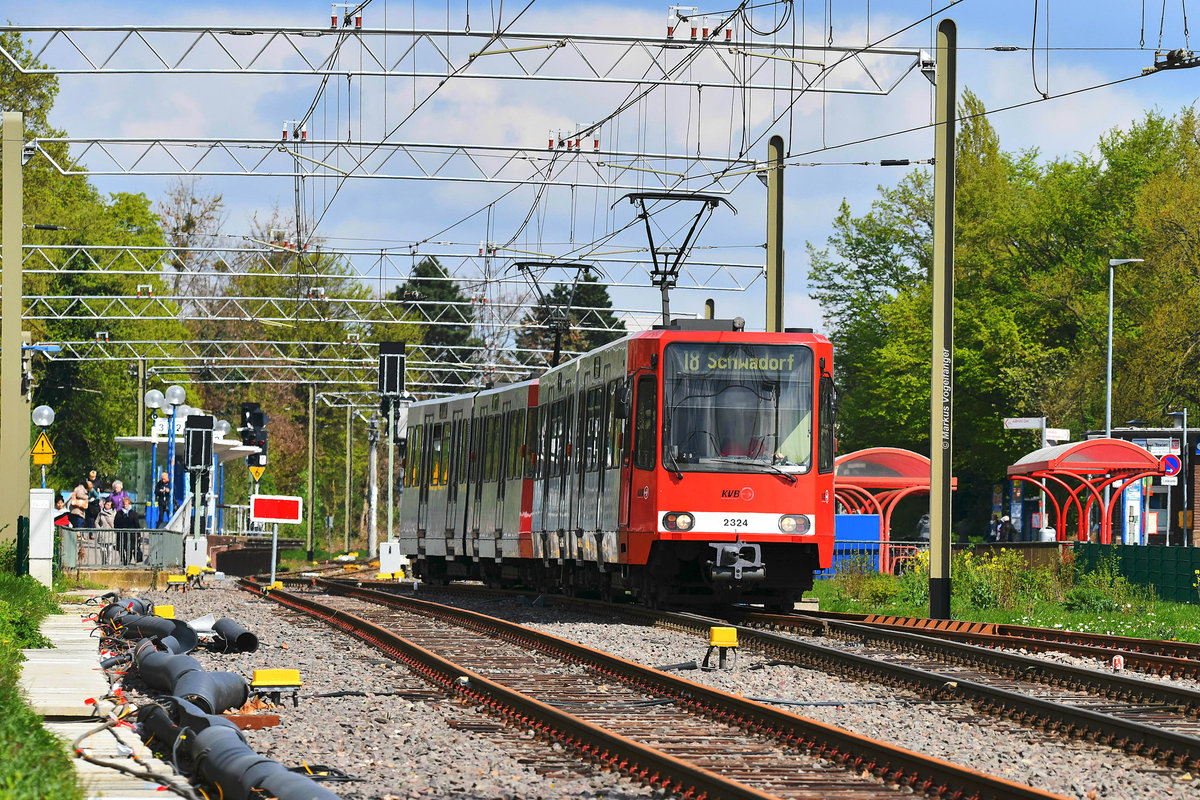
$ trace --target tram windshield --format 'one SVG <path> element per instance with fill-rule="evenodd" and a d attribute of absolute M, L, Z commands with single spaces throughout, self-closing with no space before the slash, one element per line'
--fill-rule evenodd
<path fill-rule="evenodd" d="M 663 466 L 680 471 L 763 471 L 804 472 L 810 467 L 812 458 L 813 415 L 812 350 L 798 345 L 699 343 L 671 343 L 665 348 L 663 382 Z"/>

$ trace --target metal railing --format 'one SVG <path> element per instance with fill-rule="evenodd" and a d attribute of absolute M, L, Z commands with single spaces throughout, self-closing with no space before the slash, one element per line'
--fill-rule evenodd
<path fill-rule="evenodd" d="M 56 526 L 59 543 L 56 554 L 60 560 L 59 567 L 63 569 L 90 568 L 150 568 L 161 569 L 182 567 L 184 533 L 168 530 L 79 528 Z"/>

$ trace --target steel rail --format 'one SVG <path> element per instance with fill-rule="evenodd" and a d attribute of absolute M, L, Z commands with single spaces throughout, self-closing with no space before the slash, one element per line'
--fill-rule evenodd
<path fill-rule="evenodd" d="M 584 761 L 597 761 L 603 768 L 615 770 L 656 787 L 698 798 L 744 798 L 748 800 L 770 800 L 771 796 L 757 791 L 613 733 L 466 669 L 361 618 L 283 590 L 271 590 L 269 597 L 279 603 L 317 618 L 387 653 L 442 690 L 513 724 L 534 729 L 538 734 L 576 752 Z M 263 588 L 243 578 L 239 585 L 252 591 L 259 592 Z"/>
<path fill-rule="evenodd" d="M 1098 742 L 1182 768 L 1200 767 L 1200 738 L 964 679 L 798 640 L 755 627 L 735 624 L 741 645 L 751 647 L 776 658 L 854 679 L 905 687 L 931 699 L 967 703 L 986 715 L 1013 718 L 1022 724 L 1058 731 L 1068 736 Z M 1125 701 L 1166 704 L 1198 716 L 1200 692 L 1168 684 L 1066 666 L 1031 657 L 1000 653 L 987 648 L 942 641 L 902 631 L 882 631 L 859 626 L 842 629 L 846 638 L 907 650 L 920 649 L 961 665 L 975 666 L 1020 679 L 1070 687 L 1084 687 L 1094 692 Z M 706 635 L 713 625 L 728 625 L 740 618 L 718 619 L 695 614 L 658 611 L 632 606 L 624 607 L 556 596 L 556 601 L 614 610 L 687 632 Z M 839 626 L 853 625 L 835 620 L 818 620 L 825 635 L 836 635 Z"/>
<path fill-rule="evenodd" d="M 1125 669 L 1172 677 L 1195 677 L 1200 674 L 1200 645 L 1194 643 L 1133 638 L 1024 626 L 877 615 L 807 612 L 803 614 L 781 615 L 750 614 L 744 618 L 752 624 L 783 628 L 795 626 L 812 630 L 814 626 L 806 620 L 837 620 L 879 629 L 914 631 L 926 636 L 994 648 L 1022 649 L 1039 652 L 1057 652 L 1109 662 L 1116 654 L 1122 657 Z M 803 621 L 797 626 L 794 619 Z"/>
<path fill-rule="evenodd" d="M 681 678 L 566 640 L 478 613 L 354 585 L 358 582 L 336 581 L 314 576 L 300 581 L 329 592 L 426 615 L 482 632 L 494 637 L 582 666 L 640 689 L 670 699 L 696 713 L 776 739 L 785 744 L 858 771 L 868 771 L 887 782 L 894 782 L 934 796 L 989 798 L 1047 798 L 1055 795 L 871 739 Z"/>

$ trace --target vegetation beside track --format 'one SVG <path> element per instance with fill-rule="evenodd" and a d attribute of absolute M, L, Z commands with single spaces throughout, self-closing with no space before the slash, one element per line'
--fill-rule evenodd
<path fill-rule="evenodd" d="M 27 706 L 21 694 L 18 683 L 23 657 L 20 651 L 26 648 L 42 647 L 47 644 L 38 627 L 44 617 L 59 610 L 54 594 L 31 577 L 14 575 L 15 548 L 11 545 L 0 546 L 0 797 L 13 800 L 32 800 L 46 798 L 69 800 L 83 797 L 66 746 L 41 726 L 41 718 Z"/>
<path fill-rule="evenodd" d="M 958 553 L 952 560 L 952 617 L 959 620 L 1026 625 L 1135 637 L 1200 642 L 1200 606 L 1161 601 L 1149 588 L 1136 586 L 1119 574 L 1116 563 L 1102 562 L 1097 570 L 1087 572 L 1077 568 L 1069 553 L 1065 561 L 1049 566 L 1029 567 L 1020 551 L 1002 549 L 995 557 Z M 819 599 L 821 610 L 923 617 L 928 615 L 928 555 L 923 553 L 901 576 L 881 575 L 866 559 L 842 561 L 832 578 L 818 581 L 811 595 Z"/>

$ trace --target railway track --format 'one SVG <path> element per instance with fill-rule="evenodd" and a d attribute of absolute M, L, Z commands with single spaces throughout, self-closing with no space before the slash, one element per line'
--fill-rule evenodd
<path fill-rule="evenodd" d="M 746 624 L 778 629 L 793 628 L 818 631 L 828 622 L 845 622 L 888 630 L 909 630 L 933 637 L 997 648 L 1021 649 L 1033 652 L 1059 652 L 1112 664 L 1113 656 L 1122 656 L 1123 668 L 1163 677 L 1200 679 L 1200 643 L 1154 640 L 1017 625 L 831 612 L 808 612 L 779 615 L 748 612 L 739 617 Z"/>
<path fill-rule="evenodd" d="M 408 664 L 430 682 L 510 723 L 527 727 L 583 759 L 691 798 L 891 798 L 918 792 L 930 796 L 972 798 L 1050 798 L 1055 795 L 875 741 L 672 676 L 531 629 L 464 610 L 318 579 L 319 596 L 275 590 L 270 598 L 321 619 Z M 244 581 L 244 587 L 257 591 L 257 585 Z"/>
<path fill-rule="evenodd" d="M 1159 681 L 1057 663 L 1039 658 L 951 640 L 893 626 L 869 626 L 830 617 L 737 613 L 723 620 L 693 614 L 653 611 L 637 606 L 617 606 L 557 597 L 556 602 L 602 608 L 705 637 L 712 625 L 749 622 L 755 626 L 737 625 L 742 645 L 752 647 L 783 664 L 795 664 L 851 679 L 902 687 L 930 700 L 967 703 L 982 715 L 1010 719 L 1039 730 L 1105 744 L 1172 768 L 1189 769 L 1200 767 L 1200 692 Z M 854 650 L 802 640 L 767 628 L 810 633 L 856 645 Z M 396 584 L 382 583 L 381 589 L 396 591 Z M 476 594 L 473 586 L 457 588 Z"/>

